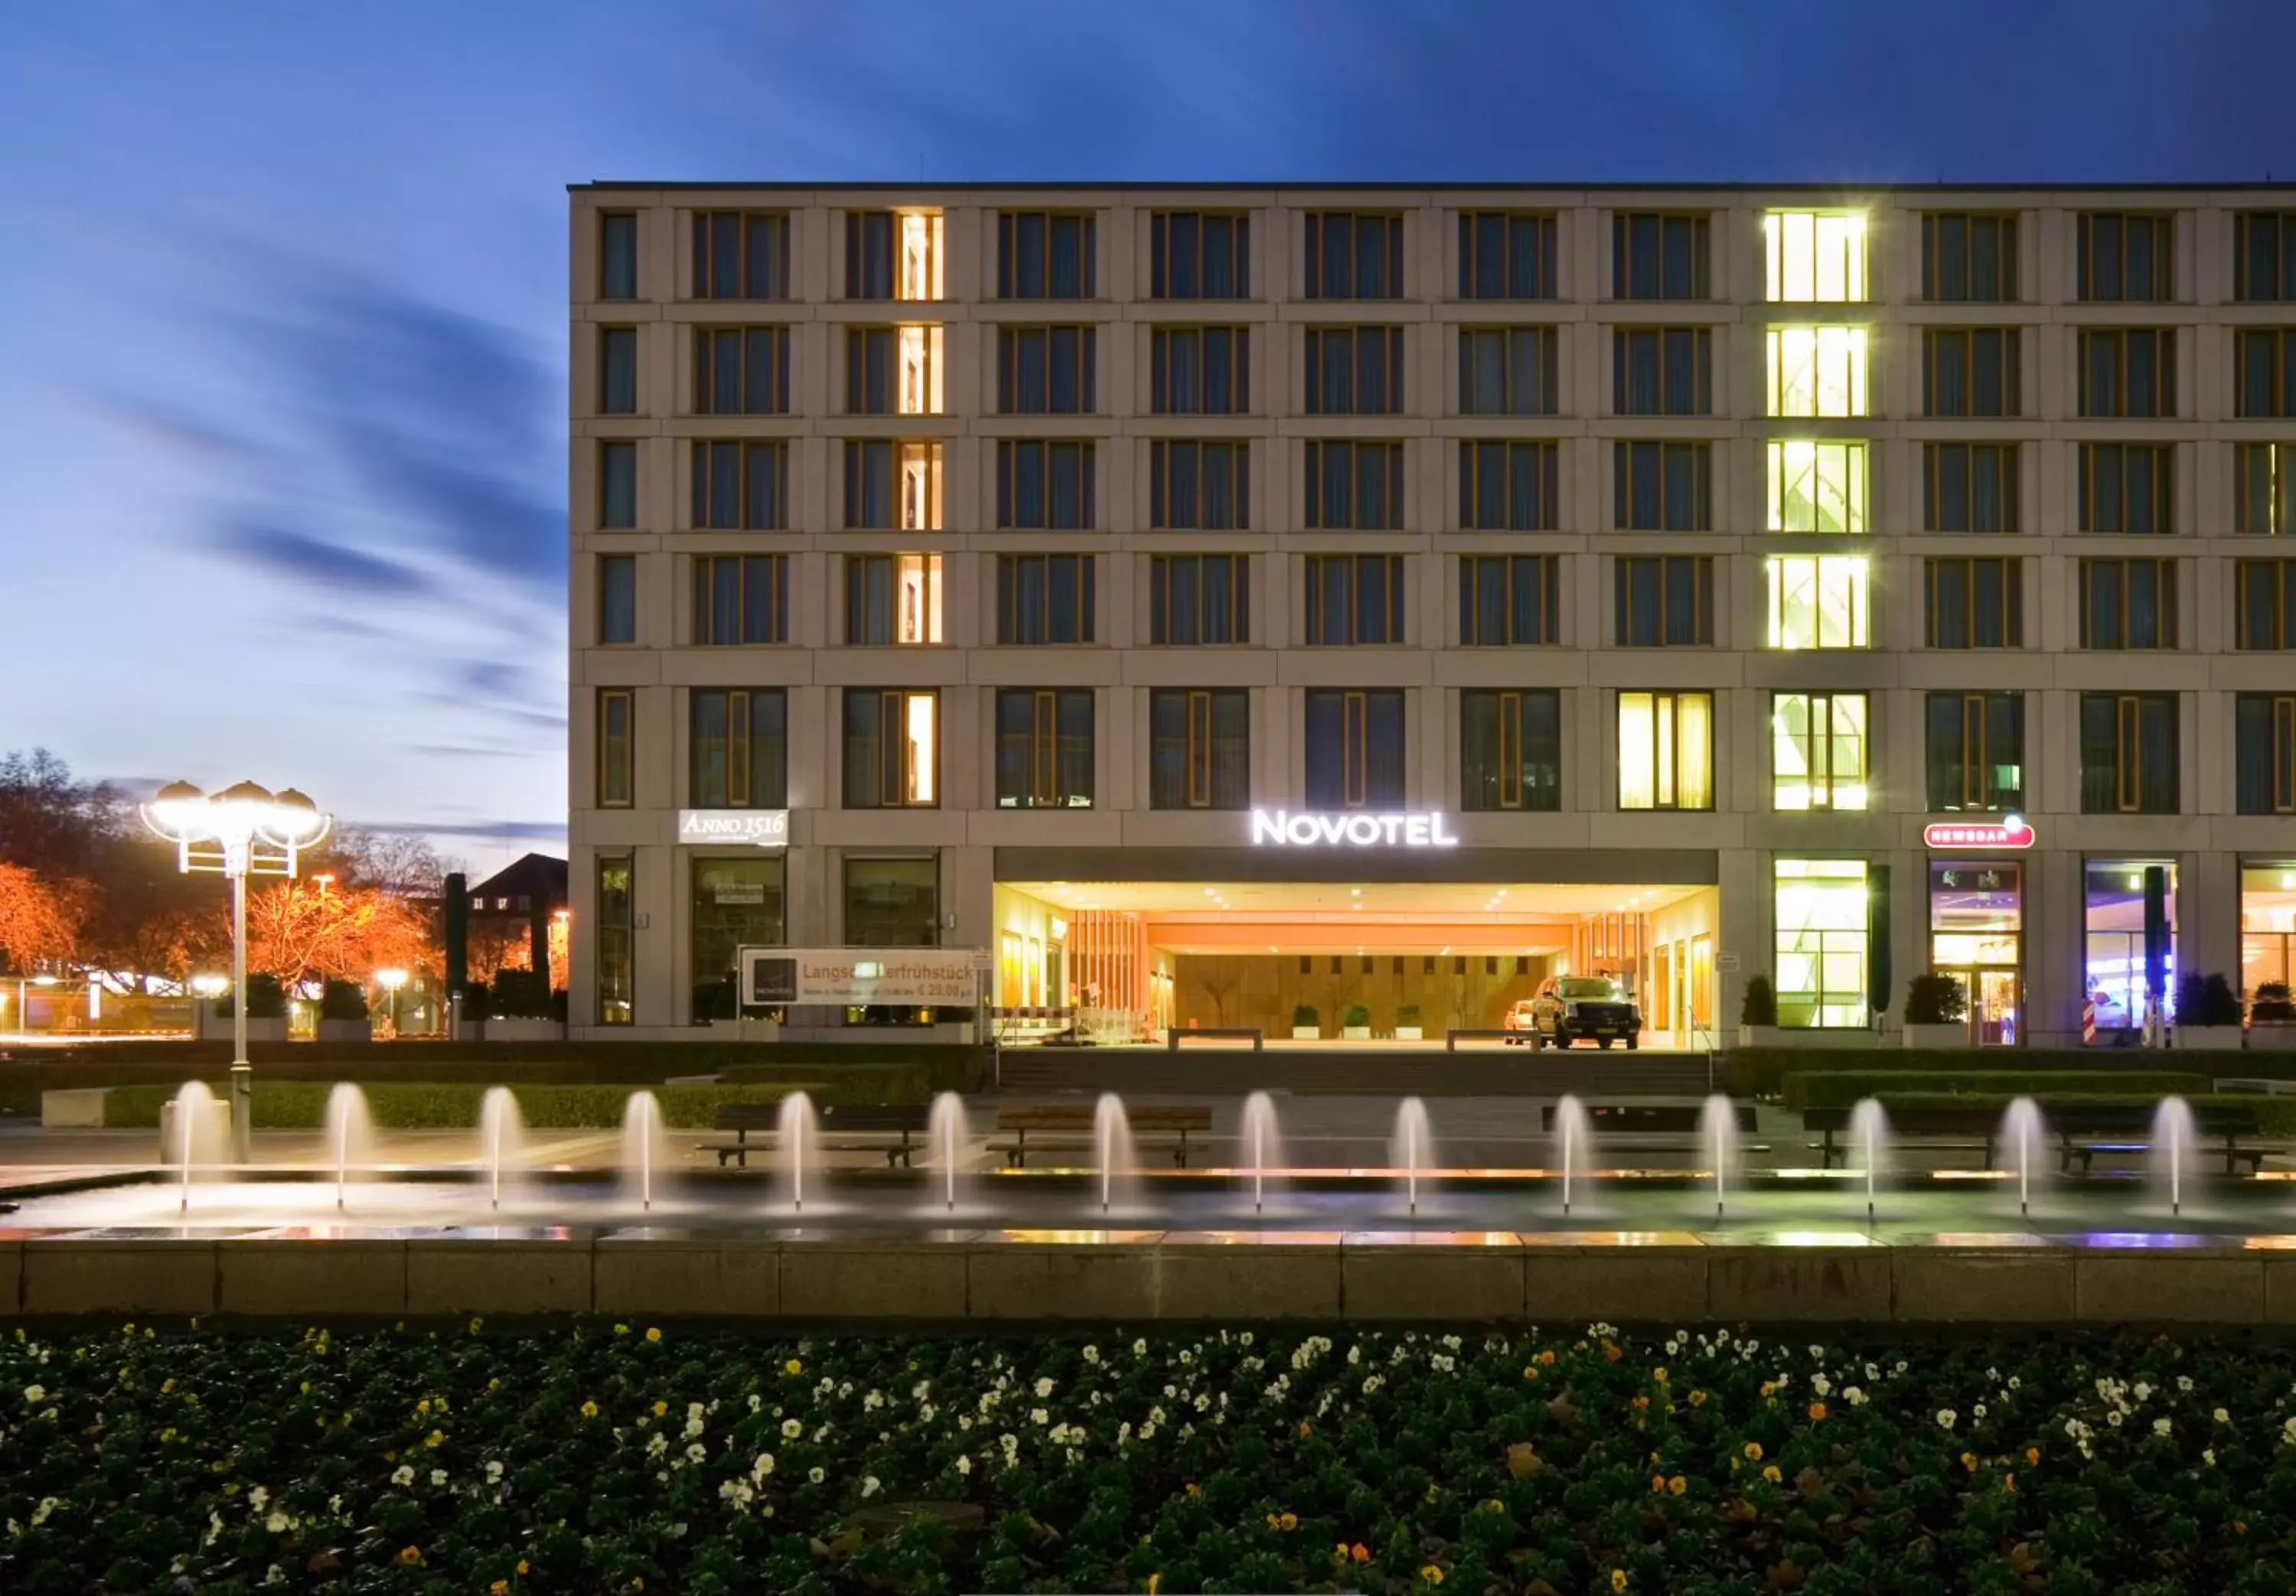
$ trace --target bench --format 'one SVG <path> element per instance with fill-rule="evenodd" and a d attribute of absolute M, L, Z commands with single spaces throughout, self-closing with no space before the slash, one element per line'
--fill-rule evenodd
<path fill-rule="evenodd" d="M 991 1150 L 1003 1154 L 1008 1167 L 1025 1168 L 1028 1154 L 1095 1152 L 1096 1107 L 1086 1104 L 1011 1106 L 999 1110 L 996 1130 L 1009 1139 L 991 1142 Z M 1187 1167 L 1191 1136 L 1207 1136 L 1212 1125 L 1211 1109 L 1201 1105 L 1164 1106 L 1144 1105 L 1128 1109 L 1126 1116 L 1136 1151 L 1169 1150 L 1177 1167 Z"/>
<path fill-rule="evenodd" d="M 928 1130 L 931 1109 L 922 1105 L 832 1105 L 817 1109 L 821 1151 L 883 1153 L 889 1167 L 907 1167 Z M 767 1152 L 779 1142 L 780 1102 L 721 1103 L 712 1114 L 712 1130 L 734 1133 L 732 1141 L 718 1139 L 700 1144 L 702 1150 L 715 1152 L 721 1169 L 730 1162 L 745 1169 L 750 1151 Z"/>
<path fill-rule="evenodd" d="M 2245 1094 L 2282 1095 L 2296 1093 L 2296 1079 L 2278 1079 L 2254 1077 L 2218 1078 L 2212 1083 L 2213 1092 L 2225 1094 Z"/>
<path fill-rule="evenodd" d="M 1178 1052 L 1184 1040 L 1218 1039 L 1228 1041 L 1249 1041 L 1251 1052 L 1258 1052 L 1264 1049 L 1264 1035 L 1259 1027 L 1173 1027 L 1167 1031 L 1167 1051 Z"/>
<path fill-rule="evenodd" d="M 1707 1150 L 1702 1137 L 1703 1110 L 1702 1105 L 1670 1104 L 1587 1105 L 1585 1109 L 1598 1142 L 1631 1134 L 1635 1139 L 1627 1150 L 1702 1154 Z M 1733 1102 L 1734 1117 L 1742 1137 L 1754 1133 L 1757 1125 L 1756 1111 L 1751 1103 Z M 1551 1135 L 1554 1128 L 1556 1104 L 1542 1106 L 1542 1128 Z M 1768 1153 L 1768 1145 L 1741 1141 L 1740 1152 Z M 1643 1138 L 1663 1135 L 1676 1140 L 1653 1142 Z"/>
<path fill-rule="evenodd" d="M 2069 1105 L 2053 1109 L 2045 1101 L 2039 1104 L 2048 1142 L 2054 1143 L 2061 1173 L 2070 1173 L 2076 1162 L 2087 1174 L 2096 1154 L 2149 1152 L 2154 1109 L 2142 1105 Z M 1920 1137 L 1925 1150 L 1954 1149 L 1980 1150 L 1984 1169 L 1994 1167 L 2002 1114 L 1994 1109 L 1921 1109 L 1891 1113 L 1890 1129 L 1892 1142 Z M 2261 1134 L 2254 1111 L 2243 1108 L 2208 1105 L 2194 1110 L 2196 1137 L 2217 1144 L 2227 1175 L 2238 1174 L 2242 1163 L 2255 1170 L 2268 1149 L 2252 1144 Z M 1828 1168 L 1851 1150 L 1836 1137 L 1848 1133 L 1853 1109 L 1826 1107 L 1804 1110 L 1804 1128 L 1822 1135 L 1816 1146 Z"/>

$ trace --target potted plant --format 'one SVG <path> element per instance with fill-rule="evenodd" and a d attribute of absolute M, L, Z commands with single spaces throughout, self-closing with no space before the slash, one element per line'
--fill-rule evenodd
<path fill-rule="evenodd" d="M 2199 1051 L 2238 1051 L 2243 1044 L 2241 1004 L 2223 974 L 2185 975 L 2178 980 L 2174 1044 L 2179 1048 Z"/>
<path fill-rule="evenodd" d="M 483 1041 L 488 1036 L 487 1024 L 491 1010 L 489 985 L 482 981 L 466 981 L 460 989 L 455 1040 Z"/>
<path fill-rule="evenodd" d="M 1422 1039 L 1422 1008 L 1416 1004 L 1402 1004 L 1398 1009 L 1395 1035 L 1398 1040 L 1416 1041 Z"/>
<path fill-rule="evenodd" d="M 276 975 L 259 971 L 250 974 L 247 982 L 247 1036 L 250 1043 L 286 1041 L 289 1024 L 285 992 Z M 237 993 L 227 993 L 216 1003 L 216 1011 L 223 1025 L 224 1035 L 230 1035 Z"/>
<path fill-rule="evenodd" d="M 1341 1020 L 1343 1039 L 1353 1041 L 1369 1040 L 1372 1035 L 1371 1014 L 1367 1005 L 1357 1003 L 1347 1005 L 1342 1012 Z"/>
<path fill-rule="evenodd" d="M 2289 1047 L 2292 1037 L 2296 1037 L 2296 1001 L 2292 1001 L 2289 983 L 2275 981 L 2259 984 L 2254 992 L 2248 1016 L 2250 1028 L 2259 1047 Z"/>
<path fill-rule="evenodd" d="M 1292 1036 L 1296 1040 L 1320 1040 L 1320 1019 L 1318 1011 L 1313 1004 L 1301 1003 L 1295 1005 L 1292 1014 Z"/>
<path fill-rule="evenodd" d="M 1907 984 L 1902 1033 L 1903 1044 L 1909 1048 L 1957 1048 L 1970 1045 L 1966 991 L 1960 982 L 1940 973 L 1931 972 L 1914 977 Z"/>
<path fill-rule="evenodd" d="M 372 1039 L 372 1027 L 365 991 L 359 983 L 330 978 L 324 983 L 318 1014 L 316 1039 L 323 1043 L 365 1042 Z"/>
<path fill-rule="evenodd" d="M 1777 1007 L 1774 990 L 1767 976 L 1757 974 L 1748 977 L 1742 999 L 1739 1041 L 1741 1046 L 1751 1046 L 1772 1040 L 1777 1028 Z"/>

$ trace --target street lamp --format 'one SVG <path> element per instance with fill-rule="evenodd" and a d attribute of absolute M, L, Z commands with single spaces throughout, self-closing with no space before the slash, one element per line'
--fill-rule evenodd
<path fill-rule="evenodd" d="M 399 968 L 378 969 L 374 973 L 375 981 L 387 994 L 387 1013 L 393 1038 L 398 1035 L 397 1001 L 398 993 L 409 978 L 408 970 Z"/>
<path fill-rule="evenodd" d="M 17 978 L 15 1024 L 18 1032 L 29 1037 L 30 1032 L 26 993 L 28 986 L 52 987 L 60 984 L 60 978 L 52 973 Z"/>
<path fill-rule="evenodd" d="M 295 877 L 299 854 L 323 839 L 332 822 L 308 797 L 290 788 L 275 794 L 254 782 L 246 782 L 209 795 L 188 782 L 175 782 L 164 787 L 141 810 L 148 826 L 177 846 L 179 868 L 186 872 L 222 873 L 231 880 L 233 894 L 234 1057 L 230 1093 L 234 1157 L 241 1164 L 249 1161 L 251 1138 L 251 1066 L 248 1060 L 246 966 L 246 879 L 250 873 Z"/>

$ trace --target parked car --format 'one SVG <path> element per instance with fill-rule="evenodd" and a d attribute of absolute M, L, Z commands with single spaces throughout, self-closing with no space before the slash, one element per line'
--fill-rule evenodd
<path fill-rule="evenodd" d="M 1575 1041 L 1589 1038 L 1604 1050 L 1621 1039 L 1628 1049 L 1637 1049 L 1642 1021 L 1632 1001 L 1619 982 L 1606 977 L 1566 976 L 1545 980 L 1530 1003 L 1529 1040 L 1534 1048 L 1549 1044 L 1567 1048 Z"/>
<path fill-rule="evenodd" d="M 1536 1043 L 1535 1030 L 1536 998 L 1520 999 L 1510 1007 L 1504 1018 L 1503 1026 L 1507 1034 L 1504 1041 L 1510 1045 L 1518 1044 L 1527 1040 Z"/>

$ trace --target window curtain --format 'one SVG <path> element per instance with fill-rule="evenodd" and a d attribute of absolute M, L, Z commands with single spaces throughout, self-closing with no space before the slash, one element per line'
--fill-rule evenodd
<path fill-rule="evenodd" d="M 1988 448 L 1974 451 L 1968 474 L 1969 505 L 1964 527 L 1958 528 L 1985 533 L 1999 533 L 2010 530 L 2010 484 L 2005 480 L 2005 461 L 2009 458 L 2005 450 Z M 1958 450 L 1954 452 L 1967 459 L 1972 452 Z"/>
<path fill-rule="evenodd" d="M 2118 810 L 2118 701 L 2110 694 L 2084 694 L 2081 700 L 2079 725 L 2082 806 L 2084 813 L 2103 814 Z"/>
<path fill-rule="evenodd" d="M 1000 807 L 1032 807 L 1034 795 L 1031 764 L 1034 746 L 1035 693 L 1026 691 L 1006 691 L 997 693 L 996 709 L 996 790 Z"/>
<path fill-rule="evenodd" d="M 1199 446 L 1187 442 L 1175 442 L 1161 446 L 1166 458 L 1165 485 L 1167 493 L 1162 525 L 1174 529 L 1193 529 L 1201 525 L 1199 509 L 1201 501 Z"/>
<path fill-rule="evenodd" d="M 1967 344 L 1964 334 L 1942 331 L 1931 336 L 1931 389 L 1928 409 L 1931 415 L 1957 416 L 1970 414 L 1970 392 Z"/>
<path fill-rule="evenodd" d="M 1079 799 L 1087 806 L 1095 792 L 1094 769 L 1095 698 L 1090 690 L 1062 691 L 1056 696 L 1054 723 L 1056 794 L 1070 805 Z"/>
<path fill-rule="evenodd" d="M 1710 523 L 1706 482 L 1707 456 L 1702 446 L 1694 445 L 1653 446 L 1663 462 L 1665 477 L 1664 523 L 1667 530 L 1704 530 Z"/>
<path fill-rule="evenodd" d="M 1546 560 L 1534 556 L 1511 557 L 1507 572 L 1513 589 L 1513 630 L 1505 640 L 1514 644 L 1541 644 L 1553 641 L 1548 610 L 1553 597 L 1546 580 L 1547 566 Z"/>
<path fill-rule="evenodd" d="M 1657 442 L 1620 443 L 1615 445 L 1615 518 L 1619 524 L 1630 529 L 1658 529 L 1662 523 L 1663 504 L 1660 495 L 1661 450 Z"/>
<path fill-rule="evenodd" d="M 749 643 L 781 642 L 787 635 L 783 557 L 758 556 L 743 559 L 742 582 L 743 610 L 741 640 Z"/>
<path fill-rule="evenodd" d="M 1614 408 L 1621 414 L 1659 414 L 1660 375 L 1659 335 L 1654 331 L 1620 331 L 1614 336 Z"/>
<path fill-rule="evenodd" d="M 1347 751 L 1345 741 L 1343 694 L 1336 691 L 1314 691 L 1306 694 L 1304 733 L 1306 798 L 1311 807 L 1328 810 L 1344 807 L 1347 803 L 1345 772 Z"/>
<path fill-rule="evenodd" d="M 2001 561 L 1987 560 L 1977 563 L 1975 574 L 1974 618 L 1974 643 L 1990 647 L 2006 646 L 2013 635 L 2005 575 L 2005 568 Z"/>
<path fill-rule="evenodd" d="M 1400 506 L 1390 491 L 1390 465 L 1393 456 L 1389 445 L 1368 444 L 1353 446 L 1357 478 L 1356 513 L 1352 525 L 1365 529 L 1385 529 L 1400 527 Z"/>
<path fill-rule="evenodd" d="M 1964 743 L 1964 699 L 1958 693 L 1931 692 L 1926 700 L 1926 766 L 1929 809 L 1933 813 L 1958 812 L 1963 806 L 1968 752 Z"/>
<path fill-rule="evenodd" d="M 1707 567 L 1695 559 L 1677 557 L 1665 561 L 1666 597 L 1665 642 L 1669 645 L 1692 645 L 1702 642 L 1700 591 Z"/>
<path fill-rule="evenodd" d="M 1356 569 L 1356 618 L 1353 641 L 1359 643 L 1387 643 L 1399 642 L 1401 638 L 1390 634 L 1390 574 L 1399 574 L 1399 561 L 1384 556 L 1358 557 L 1354 562 Z"/>
<path fill-rule="evenodd" d="M 635 414 L 636 411 L 636 336 L 634 329 L 606 329 L 602 339 L 603 388 L 601 410 L 607 414 Z"/>
<path fill-rule="evenodd" d="M 2243 814 L 2264 814 L 2276 813 L 2277 795 L 2274 725 L 2275 700 L 2269 695 L 2244 693 L 2235 699 L 2236 809 Z"/>
<path fill-rule="evenodd" d="M 1196 407 L 1209 414 L 1232 414 L 1238 407 L 1233 396 L 1235 375 L 1234 344 L 1239 335 L 1228 329 L 1211 329 L 1201 334 L 1201 400 Z"/>
<path fill-rule="evenodd" d="M 2014 335 L 1994 329 L 1976 331 L 1971 336 L 1972 372 L 1971 386 L 1972 413 L 1980 416 L 2000 417 L 2013 413 L 2007 398 L 2013 379 L 2007 367 L 2015 349 Z"/>
<path fill-rule="evenodd" d="M 1509 225 L 1508 274 L 1508 297 L 1520 299 L 1534 299 L 1551 296 L 1555 275 L 1554 264 L 1554 228 L 1542 218 L 1516 218 Z"/>
<path fill-rule="evenodd" d="M 846 808 L 876 808 L 883 806 L 882 785 L 885 750 L 882 748 L 880 696 L 877 692 L 848 690 L 845 694 L 843 797 Z"/>
<path fill-rule="evenodd" d="M 1187 808 L 1187 749 L 1186 728 L 1188 694 L 1185 691 L 1167 690 L 1152 692 L 1150 708 L 1151 754 L 1151 805 L 1155 809 Z"/>
<path fill-rule="evenodd" d="M 1365 806 L 1378 809 L 1398 809 L 1406 803 L 1406 763 L 1403 694 L 1400 691 L 1382 691 L 1365 694 L 1364 730 L 1365 747 L 1359 751 L 1365 773 Z"/>
<path fill-rule="evenodd" d="M 1703 414 L 1710 408 L 1699 356 L 1702 335 L 1693 329 L 1669 329 L 1663 332 L 1665 367 L 1664 411 L 1669 414 Z"/>
<path fill-rule="evenodd" d="M 752 299 L 776 300 L 788 299 L 787 235 L 785 220 L 778 216 L 760 216 L 749 218 L 746 297 Z"/>

